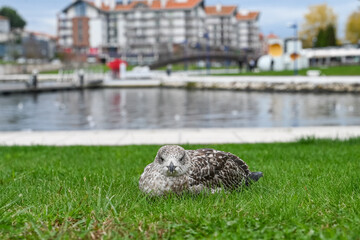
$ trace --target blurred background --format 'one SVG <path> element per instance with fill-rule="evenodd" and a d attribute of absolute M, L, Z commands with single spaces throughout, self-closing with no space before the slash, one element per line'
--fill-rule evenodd
<path fill-rule="evenodd" d="M 225 1 L 181 0 L 149 0 L 145 1 L 131 0 L 61 1 L 51 2 L 43 0 L 32 1 L 22 0 L 16 1 L 2 0 L 0 12 L 0 57 L 3 62 L 29 63 L 28 64 L 49 62 L 66 64 L 70 62 L 105 63 L 114 58 L 122 58 L 131 65 L 148 65 L 181 55 L 210 52 L 242 54 L 255 59 L 270 52 L 276 56 L 287 50 L 286 41 L 299 36 L 303 48 L 321 48 L 325 47 L 342 48 L 356 48 L 359 44 L 359 1 L 352 0 L 338 1 L 305 1 L 298 2 L 278 1 L 274 4 L 264 1 L 239 1 L 229 0 Z M 358 62 L 358 57 L 354 59 L 331 59 L 339 57 L 335 53 L 328 56 L 331 63 L 338 61 L 342 63 Z M 205 66 L 204 62 L 192 60 L 188 67 Z M 312 58 L 314 64 L 322 59 L 314 57 L 314 51 L 308 51 L 306 56 Z M 215 66 L 227 64 L 219 61 Z M 298 35 L 292 31 L 298 29 Z"/>
<path fill-rule="evenodd" d="M 360 0 L 327 1 L 270 1 L 200 0 L 66 0 L 58 1 L 0 0 L 0 94 L 1 113 L 0 120 L 0 130 L 33 130 L 133 128 L 196 127 L 256 127 L 318 125 L 359 125 L 359 99 L 352 89 L 341 95 L 292 93 L 287 94 L 232 92 L 190 92 L 186 89 L 179 90 L 153 89 L 101 89 L 106 86 L 119 87 L 120 81 L 156 80 L 163 81 L 176 77 L 198 76 L 199 81 L 205 81 L 206 76 L 234 76 L 239 82 L 243 76 L 307 76 L 309 82 L 313 82 L 313 77 L 326 76 L 360 76 Z M 145 115 L 147 109 L 167 109 L 168 117 L 151 114 Z M 91 90 L 67 93 L 51 91 L 91 86 Z M 58 117 L 43 121 L 49 116 L 58 113 Z M 142 88 L 150 84 L 138 84 Z M 36 95 L 41 90 L 43 95 Z"/>

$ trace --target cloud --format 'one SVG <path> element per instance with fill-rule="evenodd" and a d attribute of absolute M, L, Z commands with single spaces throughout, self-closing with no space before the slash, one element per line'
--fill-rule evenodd
<path fill-rule="evenodd" d="M 305 13 L 304 9 L 295 9 L 291 7 L 282 7 L 272 6 L 268 6 L 266 7 L 262 7 L 260 11 L 261 11 L 261 25 L 266 26 L 277 24 L 281 25 L 285 25 L 289 22 L 300 22 L 303 17 Z"/>
<path fill-rule="evenodd" d="M 56 35 L 57 18 L 56 17 L 58 11 L 54 9 L 49 9 L 45 11 L 40 14 L 36 12 L 32 11 L 30 10 L 23 11 L 25 15 L 26 14 L 27 18 L 26 20 L 27 22 L 26 29 L 37 32 L 41 32 L 48 33 L 54 35 Z"/>
<path fill-rule="evenodd" d="M 48 33 L 56 36 L 57 26 L 56 16 L 53 17 L 40 17 L 31 19 L 31 21 L 29 21 L 26 27 L 26 29 L 37 32 L 41 32 Z"/>
<path fill-rule="evenodd" d="M 288 27 L 289 23 L 296 23 L 300 24 L 305 13 L 307 9 L 299 8 L 295 9 L 292 7 L 284 6 L 278 7 L 280 6 L 264 6 L 258 9 L 261 13 L 259 23 L 262 32 L 266 34 L 273 33 L 277 34 L 281 37 L 289 37 L 293 35 L 293 31 Z"/>

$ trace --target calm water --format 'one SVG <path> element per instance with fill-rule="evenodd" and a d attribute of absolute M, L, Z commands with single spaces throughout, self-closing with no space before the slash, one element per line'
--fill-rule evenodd
<path fill-rule="evenodd" d="M 342 94 L 305 94 L 283 93 L 251 93 L 232 91 L 205 91 L 197 90 L 189 91 L 182 89 L 154 89 L 112 89 L 46 93 L 35 95 L 30 94 L 18 95 L 0 96 L 0 130 L 4 131 L 17 130 L 67 130 L 143 128 L 192 128 L 203 127 L 207 128 L 218 127 L 278 127 L 301 126 L 338 125 L 360 125 L 360 95 Z"/>

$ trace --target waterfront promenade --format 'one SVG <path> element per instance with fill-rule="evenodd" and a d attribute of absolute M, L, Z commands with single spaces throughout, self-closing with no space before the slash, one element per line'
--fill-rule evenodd
<path fill-rule="evenodd" d="M 164 76 L 157 79 L 149 80 L 130 80 L 104 81 L 101 87 L 110 88 L 141 87 L 158 87 L 181 88 L 210 89 L 229 90 L 250 91 L 303 92 L 333 92 L 356 93 L 360 93 L 360 77 L 356 76 L 321 76 L 317 77 L 303 76 L 194 76 L 186 74 L 176 74 L 176 75 L 169 77 Z"/>
<path fill-rule="evenodd" d="M 252 91 L 301 92 L 329 92 L 360 93 L 360 76 L 219 76 L 199 75 L 194 72 L 181 72 L 175 73 L 170 77 L 159 71 L 156 71 L 149 79 L 137 78 L 122 80 L 113 80 L 107 75 L 103 75 L 85 76 L 85 80 L 84 85 L 80 85 L 76 75 L 72 74 L 67 77 L 47 74 L 39 75 L 39 86 L 36 88 L 26 88 L 25 84 L 14 87 L 5 87 L 0 85 L 0 94 L 23 93 L 70 90 L 76 90 L 80 88 L 130 88 L 157 87 L 180 88 L 214 89 L 227 90 Z M 26 81 L 24 80 L 30 76 L 23 75 L 15 76 L 0 76 L 0 82 L 7 83 Z"/>
<path fill-rule="evenodd" d="M 13 132 L 0 132 L 0 145 L 9 146 L 16 146 L 47 145 L 60 146 L 83 145 L 87 146 L 98 145 L 121 145 L 178 144 L 197 144 L 254 143 L 289 142 L 296 141 L 302 138 L 312 138 L 345 139 L 360 137 L 360 126 L 338 126 L 336 127 L 307 127 L 285 128 L 212 128 L 190 129 L 165 129 L 143 130 L 103 130 L 81 131 L 55 131 L 47 132 L 43 131 Z"/>

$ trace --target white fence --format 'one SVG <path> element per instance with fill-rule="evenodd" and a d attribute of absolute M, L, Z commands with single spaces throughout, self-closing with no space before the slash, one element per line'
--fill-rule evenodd
<path fill-rule="evenodd" d="M 48 74 L 38 74 L 36 79 L 40 82 L 60 82 L 75 83 L 79 82 L 80 76 L 78 72 L 73 72 L 75 73 L 70 73 Z M 28 82 L 32 78 L 32 74 L 12 74 L 8 75 L 0 75 L 0 82 Z M 90 72 L 92 73 L 85 72 L 84 75 L 84 81 L 87 82 L 98 80 L 104 80 L 107 74 L 105 73 L 96 73 Z"/>

